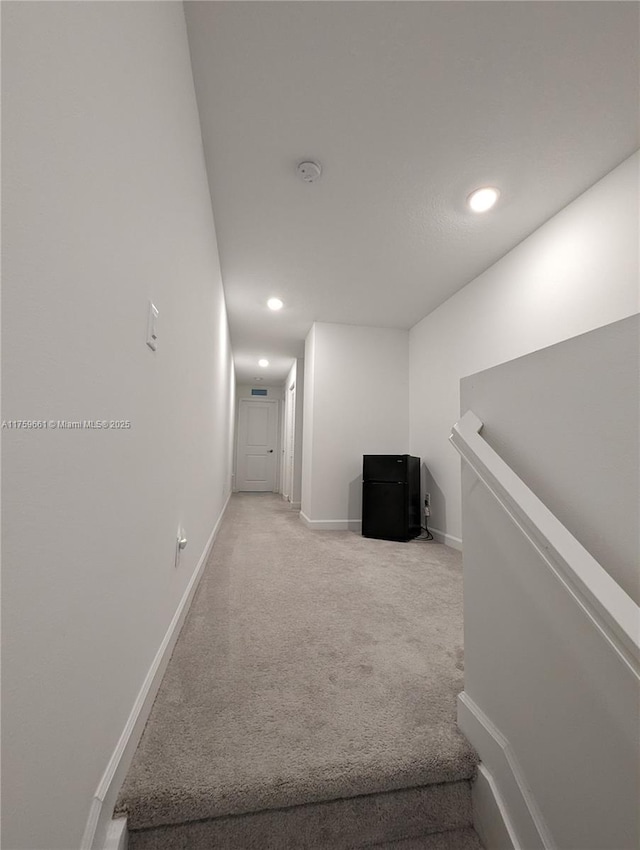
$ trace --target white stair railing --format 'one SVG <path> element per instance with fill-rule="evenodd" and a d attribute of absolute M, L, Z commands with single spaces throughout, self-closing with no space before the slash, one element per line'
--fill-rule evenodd
<path fill-rule="evenodd" d="M 451 431 L 450 441 L 465 461 L 489 490 L 538 552 L 544 561 L 634 674 L 640 679 L 640 608 L 513 471 L 480 434 L 484 423 L 471 411 L 467 411 Z"/>

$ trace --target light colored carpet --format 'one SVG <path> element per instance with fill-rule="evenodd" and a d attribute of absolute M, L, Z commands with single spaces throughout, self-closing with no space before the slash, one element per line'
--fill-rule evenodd
<path fill-rule="evenodd" d="M 349 532 L 314 532 L 307 529 L 279 497 L 269 494 L 240 494 L 233 496 L 197 594 L 170 663 L 116 809 L 127 814 L 129 828 L 135 830 L 322 802 L 468 779 L 474 774 L 477 758 L 455 725 L 456 696 L 463 688 L 461 555 L 437 543 L 398 543 L 367 539 Z"/>

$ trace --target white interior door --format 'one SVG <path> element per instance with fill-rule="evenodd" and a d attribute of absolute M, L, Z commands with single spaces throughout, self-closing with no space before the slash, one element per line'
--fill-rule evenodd
<path fill-rule="evenodd" d="M 239 403 L 238 440 L 236 478 L 236 488 L 240 491 L 274 491 L 275 487 L 278 407 L 277 401 L 260 401 L 249 399 L 241 399 Z"/>

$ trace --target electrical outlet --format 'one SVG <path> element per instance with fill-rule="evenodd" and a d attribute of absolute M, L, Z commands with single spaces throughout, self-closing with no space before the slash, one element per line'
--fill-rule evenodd
<path fill-rule="evenodd" d="M 430 508 L 431 504 L 431 502 L 430 493 L 425 493 L 425 508 Z"/>
<path fill-rule="evenodd" d="M 179 526 L 177 533 L 176 541 L 175 556 L 174 566 L 177 570 L 180 564 L 180 559 L 181 553 L 187 545 L 187 540 L 183 529 Z"/>

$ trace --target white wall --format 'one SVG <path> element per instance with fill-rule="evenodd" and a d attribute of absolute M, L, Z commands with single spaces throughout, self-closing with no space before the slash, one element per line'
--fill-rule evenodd
<path fill-rule="evenodd" d="M 425 484 L 432 496 L 431 527 L 446 533 L 449 543 L 461 542 L 460 462 L 447 440 L 452 425 L 459 417 L 459 378 L 636 313 L 639 307 L 638 234 L 638 180 L 639 154 L 635 154 L 526 239 L 507 255 L 417 324 L 410 332 L 410 452 L 421 457 L 428 470 Z"/>
<path fill-rule="evenodd" d="M 523 532 L 467 464 L 463 462 L 462 491 L 464 539 L 465 692 L 460 701 L 460 723 L 495 782 L 521 847 L 593 850 L 637 847 L 640 836 L 640 732 L 638 665 L 625 661 L 613 647 L 618 637 L 606 618 L 580 593 L 581 581 L 563 581 L 562 561 L 554 561 L 554 546 L 531 542 L 529 527 Z M 473 410 L 483 423 L 482 437 L 532 490 L 635 602 L 622 598 L 598 580 L 604 609 L 640 626 L 639 507 L 640 316 L 635 315 L 463 379 L 461 386 L 462 410 Z M 574 567 L 587 577 L 597 576 L 598 567 L 577 556 Z M 481 832 L 487 813 L 481 804 L 474 808 Z"/>
<path fill-rule="evenodd" d="M 636 315 L 464 379 L 461 384 L 461 404 L 463 412 L 471 408 L 484 424 L 483 437 L 514 470 L 636 603 L 640 604 L 640 540 L 638 535 L 640 447 L 638 417 L 640 409 L 640 324 Z"/>
<path fill-rule="evenodd" d="M 637 846 L 640 833 L 640 755 L 638 743 L 638 680 L 596 626 L 473 472 L 466 465 L 462 473 L 465 530 L 464 579 L 465 640 L 465 690 L 459 716 L 462 728 L 495 780 L 522 849 L 537 850 L 546 847 L 561 850 L 629 850 Z"/>
<path fill-rule="evenodd" d="M 15 850 L 70 850 L 79 846 L 92 799 L 141 686 L 230 491 L 233 408 L 233 363 L 181 3 L 2 3 L 3 161 L 3 419 L 67 420 L 130 419 L 131 430 L 3 430 L 3 740 L 3 846 Z M 160 311 L 158 351 L 154 353 L 145 345 L 148 298 Z M 179 570 L 173 569 L 177 525 L 183 524 L 189 541 Z"/>
<path fill-rule="evenodd" d="M 328 529 L 358 528 L 361 518 L 362 454 L 408 453 L 408 332 L 402 330 L 323 323 L 315 323 L 307 339 L 305 354 L 305 388 L 303 454 L 302 515 L 313 527 Z"/>

